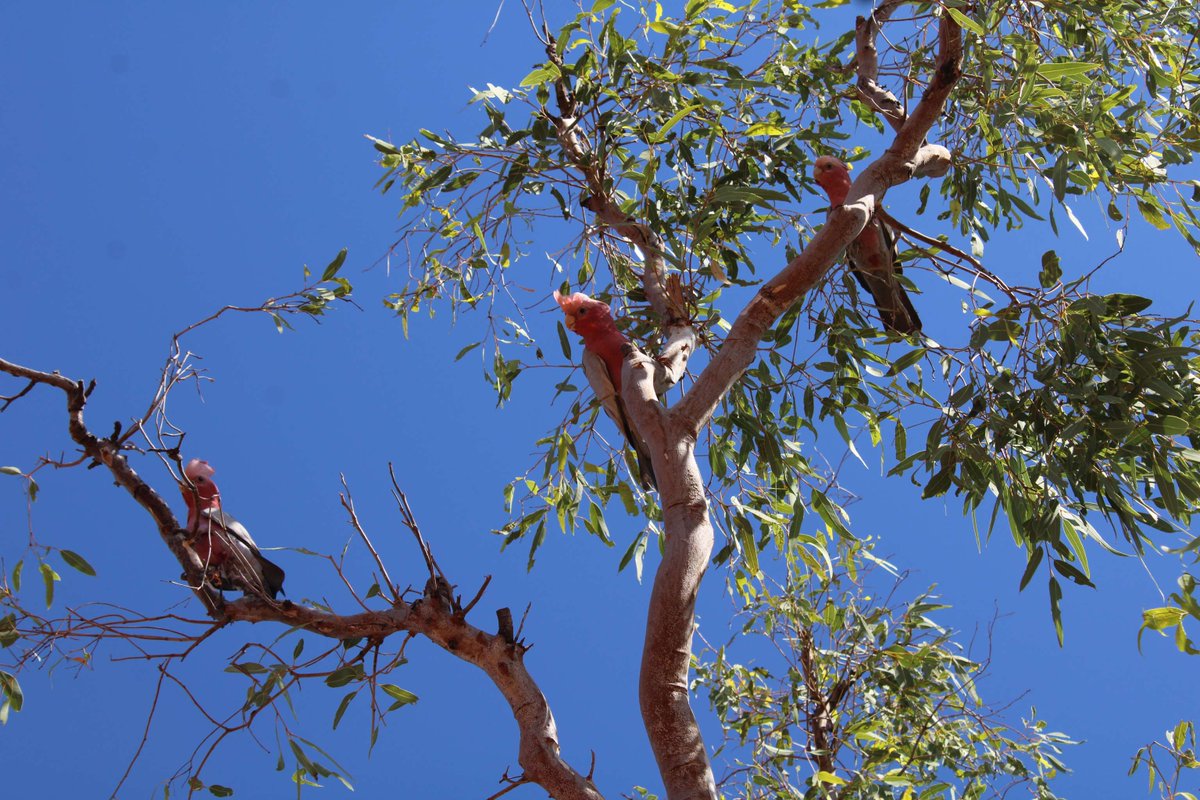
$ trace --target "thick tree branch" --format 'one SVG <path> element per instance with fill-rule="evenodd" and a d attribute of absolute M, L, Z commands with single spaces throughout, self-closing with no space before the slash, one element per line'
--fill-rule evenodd
<path fill-rule="evenodd" d="M 217 627 L 233 622 L 277 622 L 340 640 L 355 638 L 379 639 L 398 632 L 423 635 L 448 652 L 484 670 L 509 703 L 520 730 L 519 759 L 527 780 L 538 783 L 557 800 L 603 800 L 591 781 L 572 769 L 560 756 L 555 722 L 546 700 L 523 664 L 525 648 L 510 635 L 485 633 L 466 622 L 464 612 L 429 595 L 411 604 L 397 600 L 391 609 L 347 615 L 327 613 L 288 602 L 277 603 L 248 595 L 228 604 L 205 582 L 202 568 L 192 552 L 184 547 L 179 523 L 165 500 L 132 469 L 116 441 L 95 436 L 87 427 L 82 416 L 89 388 L 56 372 L 43 372 L 0 359 L 0 371 L 18 378 L 59 388 L 67 396 L 69 434 L 87 456 L 107 467 L 115 479 L 153 519 L 163 540 L 182 566 L 187 579 Z"/>
<path fill-rule="evenodd" d="M 655 575 L 649 606 L 639 683 L 639 697 L 643 719 L 669 800 L 696 800 L 718 797 L 715 782 L 705 745 L 689 701 L 689 676 L 696 598 L 713 548 L 713 532 L 704 495 L 704 482 L 695 458 L 695 442 L 688 430 L 667 416 L 665 437 L 671 446 L 663 456 L 668 468 L 659 473 L 666 537 L 663 559 Z"/>
<path fill-rule="evenodd" d="M 960 75 L 962 55 L 961 28 L 946 14 L 940 20 L 938 66 L 923 97 L 897 133 L 891 146 L 853 182 L 844 205 L 831 211 L 828 221 L 800 254 L 764 285 L 737 317 L 722 347 L 681 401 L 668 414 L 689 427 L 695 436 L 707 422 L 721 399 L 752 363 L 758 344 L 772 323 L 820 281 L 847 244 L 865 227 L 887 190 L 916 176 L 942 175 L 949 166 L 949 151 L 938 145 L 922 144 L 943 110 L 947 100 Z"/>
<path fill-rule="evenodd" d="M 490 634 L 469 624 L 460 614 L 440 603 L 424 599 L 409 604 L 401 602 L 390 609 L 342 616 L 292 604 L 272 604 L 258 598 L 246 597 L 226 605 L 226 617 L 232 621 L 260 622 L 271 621 L 302 628 L 334 639 L 383 638 L 400 631 L 423 636 L 453 655 L 481 669 L 490 678 L 509 704 L 520 731 L 518 759 L 527 781 L 537 783 L 557 800 L 602 800 L 602 796 L 589 779 L 577 772 L 561 758 L 555 722 L 547 701 L 524 665 L 525 647 L 498 634 Z"/>
<path fill-rule="evenodd" d="M 856 59 L 858 78 L 857 86 L 859 97 L 886 120 L 898 132 L 906 118 L 903 106 L 895 95 L 878 84 L 878 55 L 876 40 L 879 28 L 885 22 L 900 3 L 894 0 L 884 3 L 869 16 L 856 18 Z"/>
<path fill-rule="evenodd" d="M 649 607 L 639 689 L 643 719 L 669 800 L 716 800 L 716 787 L 708 755 L 687 695 L 696 597 L 713 544 L 713 532 L 708 519 L 703 485 L 694 454 L 694 439 L 683 427 L 667 425 L 667 414 L 657 397 L 680 378 L 695 347 L 696 334 L 689 321 L 677 275 L 667 278 L 664 242 L 653 229 L 622 212 L 605 180 L 606 165 L 596 157 L 578 128 L 578 108 L 564 77 L 555 84 L 559 115 L 545 114 L 555 125 L 559 140 L 569 162 L 582 173 L 590 194 L 580 202 L 601 224 L 611 228 L 638 250 L 643 260 L 643 286 L 649 303 L 662 319 L 667 337 L 658 359 L 653 360 L 631 346 L 622 368 L 622 398 L 634 426 L 648 445 L 664 512 L 666 543 L 663 561 L 656 573 Z M 546 48 L 550 61 L 563 68 L 552 38 Z"/>
<path fill-rule="evenodd" d="M 209 614 L 215 619 L 221 620 L 223 603 L 221 596 L 205 582 L 203 570 L 195 555 L 184 546 L 178 521 L 164 499 L 133 470 L 115 438 L 99 438 L 89 430 L 84 421 L 84 409 L 89 391 L 82 381 L 72 381 L 56 372 L 50 373 L 40 371 L 0 359 L 0 371 L 21 378 L 60 389 L 66 394 L 69 435 L 81 448 L 85 455 L 108 468 L 118 485 L 125 489 L 152 517 L 163 541 L 183 568 L 185 578 Z"/>

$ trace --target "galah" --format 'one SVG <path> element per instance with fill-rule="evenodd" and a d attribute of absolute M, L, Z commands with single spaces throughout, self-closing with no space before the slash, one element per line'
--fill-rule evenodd
<path fill-rule="evenodd" d="M 579 292 L 566 296 L 554 291 L 554 298 L 563 311 L 567 328 L 580 335 L 584 344 L 582 366 L 589 383 L 605 411 L 635 451 L 641 485 L 646 489 L 657 487 L 648 447 L 629 420 L 621 394 L 621 374 L 625 348 L 630 342 L 616 327 L 608 305 Z"/>
<path fill-rule="evenodd" d="M 193 458 L 185 467 L 184 474 L 191 484 L 181 484 L 181 490 L 188 509 L 187 543 L 199 558 L 210 582 L 218 589 L 236 589 L 248 594 L 268 595 L 273 599 L 283 591 L 284 571 L 262 555 L 246 528 L 222 509 L 220 491 L 211 478 L 215 470 L 205 461 Z"/>
<path fill-rule="evenodd" d="M 904 335 L 920 332 L 921 322 L 904 288 L 897 277 L 902 271 L 899 263 L 893 234 L 877 215 L 873 215 L 862 232 L 847 246 L 846 254 L 851 270 L 861 285 L 872 297 L 885 329 Z M 846 164 L 831 156 L 821 156 L 814 161 L 813 178 L 828 194 L 832 209 L 844 203 L 852 182 Z"/>

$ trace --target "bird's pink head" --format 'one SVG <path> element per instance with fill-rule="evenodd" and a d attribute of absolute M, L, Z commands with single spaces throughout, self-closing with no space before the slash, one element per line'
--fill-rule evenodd
<path fill-rule="evenodd" d="M 840 160 L 832 156 L 825 155 L 817 158 L 813 167 L 813 175 L 815 182 L 824 189 L 829 197 L 832 205 L 837 206 L 844 202 L 852 182 L 847 165 Z"/>
<path fill-rule="evenodd" d="M 198 510 L 220 509 L 220 494 L 218 488 L 211 478 L 215 471 L 205 460 L 193 459 L 184 467 L 184 475 L 191 484 L 182 483 L 180 489 L 189 511 L 189 527 Z"/>
<path fill-rule="evenodd" d="M 610 308 L 607 304 L 594 299 L 583 293 L 577 292 L 570 295 L 563 295 L 556 291 L 552 295 L 563 311 L 567 328 L 577 333 L 586 339 L 590 336 L 598 335 L 616 329 L 610 313 Z"/>

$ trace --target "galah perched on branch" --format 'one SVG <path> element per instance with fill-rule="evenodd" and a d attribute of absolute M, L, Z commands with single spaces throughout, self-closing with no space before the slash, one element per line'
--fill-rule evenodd
<path fill-rule="evenodd" d="M 852 272 L 862 286 L 872 297 L 885 329 L 904 335 L 920 332 L 921 322 L 904 288 L 896 276 L 902 271 L 899 263 L 893 234 L 877 215 L 873 215 L 862 232 L 847 246 L 846 253 Z M 852 183 L 847 166 L 840 160 L 831 156 L 821 156 L 815 160 L 813 171 L 814 179 L 828 194 L 832 209 L 843 204 Z"/>
<path fill-rule="evenodd" d="M 283 591 L 284 571 L 262 555 L 245 527 L 222 509 L 219 489 L 211 478 L 215 471 L 206 461 L 191 459 L 183 470 L 191 485 L 181 484 L 181 490 L 188 509 L 187 542 L 199 558 L 210 582 L 218 589 L 236 589 L 248 594 L 268 595 L 273 599 Z"/>
<path fill-rule="evenodd" d="M 563 311 L 567 328 L 580 335 L 584 344 L 582 366 L 590 385 L 605 411 L 634 449 L 641 483 L 644 489 L 656 488 L 657 484 L 647 446 L 630 422 L 621 395 L 621 373 L 625 349 L 630 342 L 616 327 L 608 305 L 581 293 L 564 296 L 555 290 L 554 298 Z"/>

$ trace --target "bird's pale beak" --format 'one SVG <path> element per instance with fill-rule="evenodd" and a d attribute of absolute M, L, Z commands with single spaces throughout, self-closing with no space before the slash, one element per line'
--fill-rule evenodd
<path fill-rule="evenodd" d="M 571 313 L 565 313 L 565 324 L 568 330 L 575 331 L 575 326 L 576 316 Z"/>

